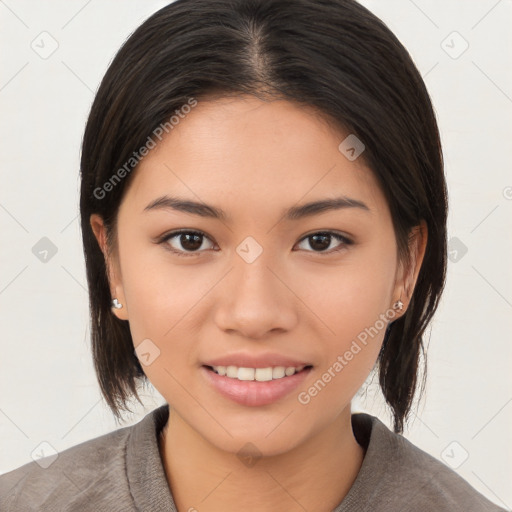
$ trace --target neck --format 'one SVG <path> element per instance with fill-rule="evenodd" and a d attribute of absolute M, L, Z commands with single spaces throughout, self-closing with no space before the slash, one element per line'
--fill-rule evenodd
<path fill-rule="evenodd" d="M 334 509 L 345 497 L 357 476 L 364 457 L 364 450 L 357 442 L 352 431 L 350 405 L 327 428 L 311 437 L 288 452 L 269 457 L 265 457 L 243 464 L 237 454 L 223 451 L 210 443 L 189 425 L 169 406 L 169 419 L 161 433 L 160 450 L 168 482 L 178 511 L 228 512 L 246 509 L 256 512 L 274 510 L 321 512 Z"/>

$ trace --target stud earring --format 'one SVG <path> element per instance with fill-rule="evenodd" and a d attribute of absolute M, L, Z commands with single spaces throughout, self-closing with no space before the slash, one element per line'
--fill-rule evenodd
<path fill-rule="evenodd" d="M 117 298 L 114 298 L 112 301 L 112 308 L 119 309 L 123 307 L 124 306 L 120 303 L 119 303 Z"/>
<path fill-rule="evenodd" d="M 399 300 L 394 303 L 393 308 L 395 309 L 399 309 L 397 310 L 402 311 L 404 305 L 402 301 L 401 300 L 401 293 L 400 296 Z"/>

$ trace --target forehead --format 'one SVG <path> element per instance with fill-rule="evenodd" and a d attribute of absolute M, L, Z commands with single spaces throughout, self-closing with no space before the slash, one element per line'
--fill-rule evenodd
<path fill-rule="evenodd" d="M 387 209 L 386 204 L 372 171 L 365 166 L 362 158 L 350 161 L 338 147 L 350 135 L 313 110 L 284 100 L 263 101 L 251 96 L 200 101 L 186 115 L 182 115 L 166 136 L 139 163 L 123 200 L 141 211 L 152 200 L 166 193 L 179 194 L 196 200 L 219 204 L 233 203 L 234 207 L 257 208 L 262 211 L 274 204 L 280 205 L 342 195 L 360 199 L 373 205 L 372 209 Z"/>

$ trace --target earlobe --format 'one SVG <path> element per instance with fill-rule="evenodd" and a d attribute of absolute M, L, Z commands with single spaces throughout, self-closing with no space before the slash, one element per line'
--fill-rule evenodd
<path fill-rule="evenodd" d="M 125 306 L 117 297 L 113 297 L 112 301 L 111 302 L 111 310 L 112 312 L 118 319 L 123 320 L 128 320 L 128 317 L 127 312 Z"/>
<path fill-rule="evenodd" d="M 400 312 L 403 310 L 404 304 L 401 299 L 401 293 L 400 296 L 398 300 L 393 304 L 393 309 L 398 311 Z"/>
<path fill-rule="evenodd" d="M 118 296 L 113 296 L 111 302 L 111 308 L 112 314 L 114 314 L 118 319 L 123 320 L 128 320 L 128 313 L 125 303 L 124 305 L 124 300 L 118 299 L 119 293 Z"/>

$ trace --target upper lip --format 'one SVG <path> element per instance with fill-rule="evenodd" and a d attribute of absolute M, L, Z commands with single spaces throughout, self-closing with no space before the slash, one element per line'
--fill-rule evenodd
<path fill-rule="evenodd" d="M 216 358 L 204 362 L 204 365 L 209 366 L 230 366 L 254 368 L 276 367 L 278 366 L 289 367 L 312 366 L 311 363 L 279 354 L 275 353 L 268 353 L 257 356 L 257 355 L 246 353 L 233 353 Z"/>

